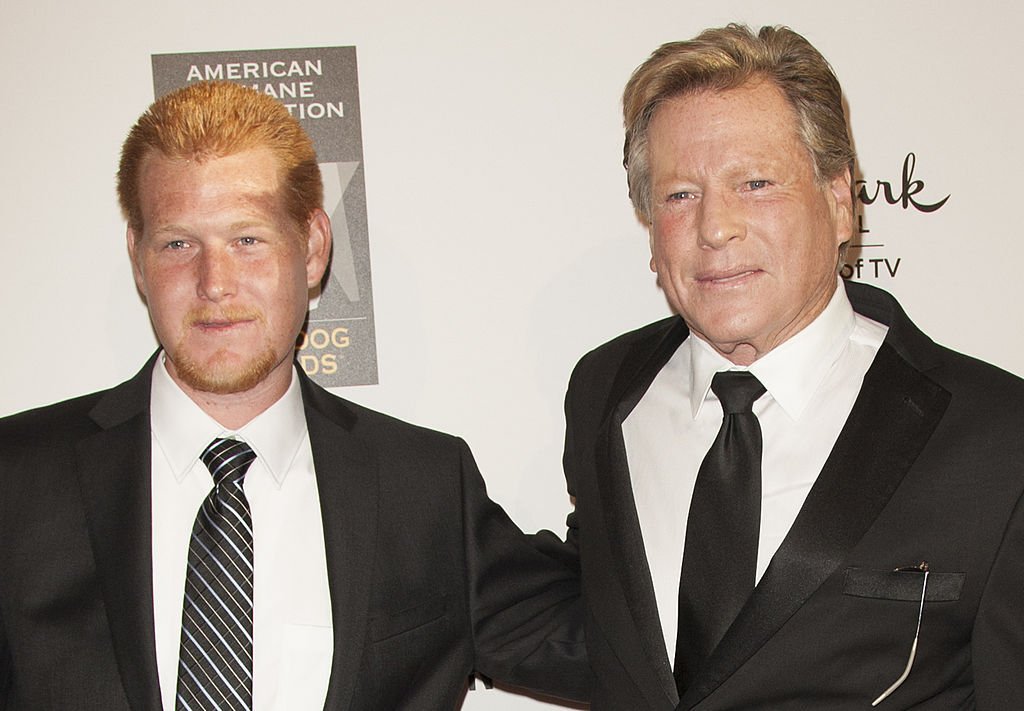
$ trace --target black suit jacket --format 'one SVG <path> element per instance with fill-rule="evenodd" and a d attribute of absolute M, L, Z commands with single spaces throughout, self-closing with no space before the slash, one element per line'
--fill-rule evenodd
<path fill-rule="evenodd" d="M 631 488 L 621 424 L 688 332 L 680 318 L 667 319 L 618 338 L 582 358 L 573 375 L 566 400 L 567 430 L 564 467 L 577 508 L 570 532 L 581 552 L 589 654 L 595 673 L 593 710 L 750 709 L 870 709 L 871 702 L 898 678 L 906 665 L 916 627 L 924 574 L 892 571 L 927 561 L 930 571 L 916 660 L 907 680 L 879 709 L 978 709 L 1001 711 L 1024 706 L 1024 383 L 1014 376 L 934 344 L 912 324 L 892 297 L 872 287 L 848 282 L 847 290 L 856 311 L 889 327 L 888 335 L 868 372 L 848 420 L 794 524 L 744 609 L 679 703 L 666 651 Z"/>
<path fill-rule="evenodd" d="M 459 439 L 404 423 L 333 396 L 299 375 L 321 502 L 335 642 L 326 709 L 455 709 L 471 671 L 569 698 L 585 699 L 587 678 L 579 618 L 577 563 L 553 534 L 527 538 L 490 499 L 466 445 Z M 135 378 L 111 390 L 0 420 L 0 710 L 160 709 L 153 627 L 150 480 L 150 362 Z"/>

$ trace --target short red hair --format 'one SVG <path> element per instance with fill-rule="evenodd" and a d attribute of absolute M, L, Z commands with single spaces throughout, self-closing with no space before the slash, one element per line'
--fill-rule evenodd
<path fill-rule="evenodd" d="M 229 82 L 199 82 L 167 94 L 153 103 L 132 128 L 123 144 L 117 178 L 117 189 L 120 206 L 130 228 L 140 235 L 144 227 L 138 191 L 140 167 L 145 157 L 155 150 L 167 158 L 181 158 L 201 161 L 235 154 L 245 150 L 264 147 L 272 151 L 280 167 L 286 209 L 297 226 L 304 229 L 313 211 L 322 208 L 323 198 L 322 180 L 312 141 L 298 122 L 278 100 L 254 90 Z"/>

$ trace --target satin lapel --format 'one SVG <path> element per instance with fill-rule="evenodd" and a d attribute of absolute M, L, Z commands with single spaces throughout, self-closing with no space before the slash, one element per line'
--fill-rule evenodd
<path fill-rule="evenodd" d="M 678 698 L 665 644 L 633 494 L 622 430 L 622 424 L 647 390 L 654 378 L 686 337 L 687 331 L 681 320 L 677 320 L 657 339 L 637 347 L 623 363 L 612 389 L 609 404 L 610 410 L 599 430 L 595 453 L 598 486 L 600 490 L 606 535 L 616 575 L 622 586 L 632 620 L 630 632 L 635 631 L 636 639 L 629 640 L 629 644 L 613 635 L 608 636 L 613 644 L 624 644 L 619 651 L 621 660 L 634 676 L 638 687 L 656 694 L 655 688 L 664 692 L 652 706 L 663 706 L 665 697 L 674 705 Z M 630 650 L 638 645 L 643 649 L 645 658 L 638 659 Z"/>
<path fill-rule="evenodd" d="M 106 395 L 90 414 L 104 430 L 78 443 L 79 476 L 90 535 L 115 653 L 125 691 L 132 708 L 141 710 L 160 708 L 160 697 L 156 659 L 153 608 L 151 529 L 151 440 L 149 410 L 151 360 L 139 375 Z"/>
<path fill-rule="evenodd" d="M 353 432 L 356 416 L 343 403 L 312 384 L 303 376 L 303 396 L 321 506 L 331 600 L 334 643 L 333 661 L 325 709 L 349 709 L 359 675 L 369 613 L 377 528 L 379 482 L 376 456 Z"/>
<path fill-rule="evenodd" d="M 949 393 L 933 383 L 896 353 L 893 347 L 884 343 L 870 368 L 848 420 L 794 524 L 749 601 L 683 699 L 680 708 L 691 708 L 715 689 L 753 655 L 778 630 L 837 568 L 879 515 L 941 420 L 949 401 Z"/>

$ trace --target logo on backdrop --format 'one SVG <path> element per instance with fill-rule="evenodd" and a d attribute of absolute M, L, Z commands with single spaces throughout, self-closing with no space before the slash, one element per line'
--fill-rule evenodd
<path fill-rule="evenodd" d="M 885 209 L 895 209 L 925 214 L 935 213 L 941 209 L 950 198 L 949 194 L 937 199 L 933 196 L 935 191 L 928 189 L 925 180 L 915 176 L 917 157 L 912 151 L 903 158 L 901 174 L 897 180 L 865 179 L 857 180 L 854 187 L 856 216 L 855 223 L 856 233 L 850 243 L 851 253 L 840 271 L 841 277 L 868 280 L 896 278 L 903 258 L 887 249 L 885 236 L 874 233 L 865 225 L 865 210 L 870 205 L 873 212 Z"/>
<path fill-rule="evenodd" d="M 279 99 L 302 125 L 314 142 L 324 181 L 324 209 L 331 218 L 334 234 L 334 250 L 331 271 L 320 293 L 311 301 L 308 324 L 301 337 L 298 359 L 307 374 L 323 386 L 375 384 L 378 377 L 369 252 L 355 46 L 293 49 L 229 51 L 152 55 L 154 94 L 158 97 L 196 81 L 225 80 L 248 86 Z"/>

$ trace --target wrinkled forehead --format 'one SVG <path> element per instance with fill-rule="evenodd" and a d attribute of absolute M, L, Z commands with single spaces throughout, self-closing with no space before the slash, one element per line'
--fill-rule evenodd
<path fill-rule="evenodd" d="M 652 116 L 648 127 L 649 135 L 673 135 L 697 138 L 719 135 L 750 137 L 766 136 L 800 139 L 800 129 L 797 115 L 782 92 L 774 83 L 767 81 L 746 82 L 738 87 L 721 90 L 710 88 L 676 94 L 660 103 Z"/>

